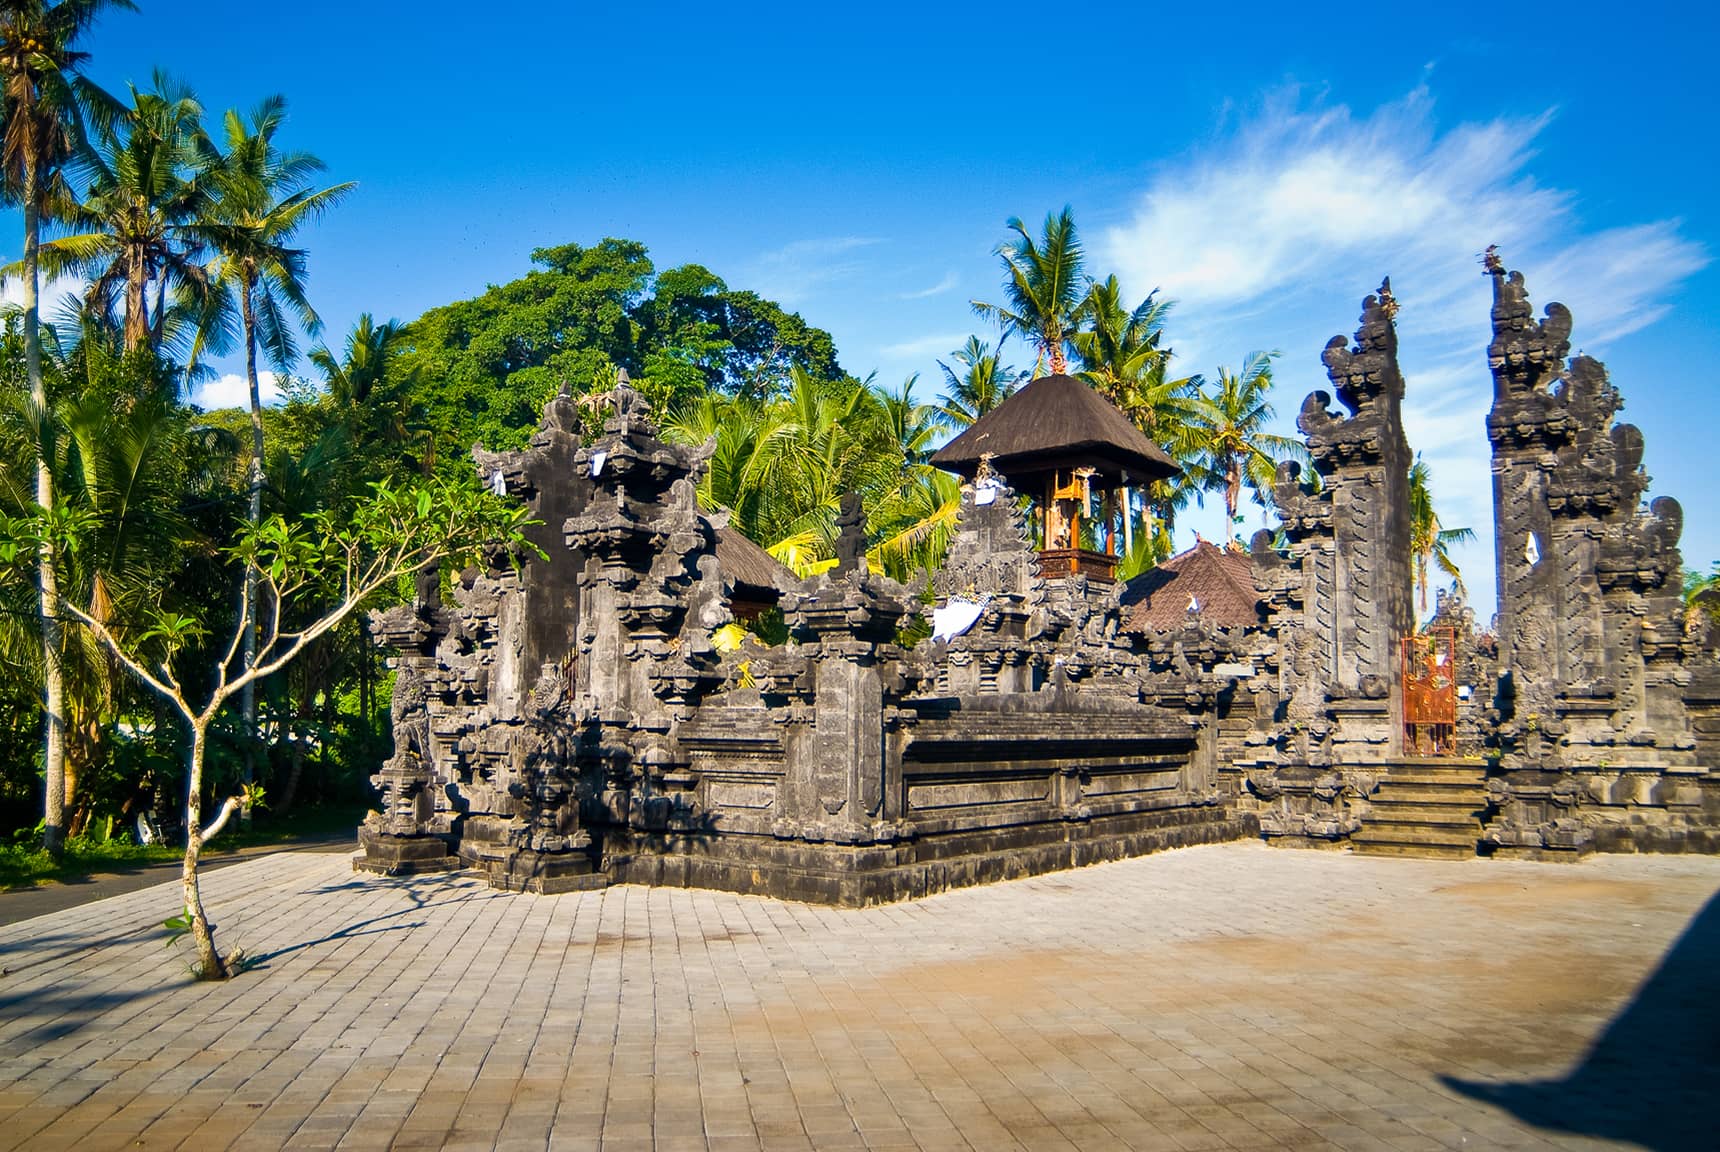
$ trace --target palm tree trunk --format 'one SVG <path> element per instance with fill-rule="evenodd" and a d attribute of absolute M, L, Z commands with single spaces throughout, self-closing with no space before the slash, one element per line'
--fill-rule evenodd
<path fill-rule="evenodd" d="M 65 815 L 65 684 L 61 660 L 62 632 L 58 617 L 58 582 L 53 543 L 45 540 L 40 549 L 38 570 L 44 667 L 45 785 L 43 845 L 55 857 L 63 850 Z M 40 219 L 38 176 L 34 162 L 26 162 L 23 203 L 25 229 L 23 291 L 25 357 L 32 404 L 41 423 L 37 440 L 36 503 L 46 512 L 54 507 L 53 479 L 47 454 L 49 429 L 48 403 L 42 370 L 39 325 L 39 241 Z"/>
<path fill-rule="evenodd" d="M 1226 498 L 1227 518 L 1226 537 L 1227 541 L 1235 535 L 1235 524 L 1242 483 L 1242 469 L 1238 458 L 1233 455 L 1226 473 Z"/>
<path fill-rule="evenodd" d="M 249 522 L 253 526 L 260 522 L 263 481 L 264 434 L 256 359 L 255 320 L 252 303 L 253 279 L 247 275 L 242 290 L 242 311 L 246 348 L 246 362 L 252 432 L 252 449 L 250 465 Z M 242 731 L 245 742 L 242 781 L 249 787 L 255 777 L 255 755 L 256 707 L 254 682 L 247 682 L 241 690 Z M 245 603 L 249 606 L 242 648 L 243 669 L 254 667 L 256 654 L 259 580 L 256 565 L 247 565 L 245 576 Z M 248 824 L 251 818 L 250 789 L 245 789 L 246 801 L 241 813 L 242 820 Z"/>
<path fill-rule="evenodd" d="M 144 270 L 141 260 L 134 257 L 128 269 L 126 292 L 126 315 L 124 333 L 124 347 L 128 353 L 147 346 L 149 342 L 149 331 L 145 293 Z"/>

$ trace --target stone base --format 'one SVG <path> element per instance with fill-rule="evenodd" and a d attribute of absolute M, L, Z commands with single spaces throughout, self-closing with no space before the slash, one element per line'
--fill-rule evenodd
<path fill-rule="evenodd" d="M 583 853 L 542 853 L 526 850 L 513 853 L 504 858 L 488 861 L 485 870 L 490 887 L 504 891 L 550 894 L 598 889 L 609 885 L 610 877 L 594 870 L 591 858 Z"/>
<path fill-rule="evenodd" d="M 1320 851 L 1342 851 L 1349 847 L 1349 837 L 1311 837 L 1303 834 L 1291 833 L 1268 834 L 1263 832 L 1261 838 L 1270 845 L 1277 848 L 1300 849 Z"/>
<path fill-rule="evenodd" d="M 610 855 L 605 866 L 613 882 L 717 889 L 815 903 L 857 907 L 923 897 L 950 889 L 1014 879 L 1142 855 L 1172 848 L 1258 837 L 1258 826 L 1253 817 L 1215 806 L 1170 809 L 1075 823 L 1025 825 L 885 846 L 857 847 L 739 835 L 710 838 L 646 839 L 635 843 L 632 851 Z"/>
<path fill-rule="evenodd" d="M 1484 853 L 1491 858 L 1501 860 L 1525 860 L 1538 862 L 1563 863 L 1577 863 L 1591 850 L 1587 848 L 1578 849 L 1498 845 L 1492 847 L 1492 851 Z"/>
<path fill-rule="evenodd" d="M 427 836 L 399 837 L 376 832 L 372 828 L 360 826 L 358 839 L 364 855 L 353 860 L 354 871 L 385 875 L 410 875 L 461 870 L 466 866 L 459 858 L 449 853 L 448 845 L 441 837 Z"/>

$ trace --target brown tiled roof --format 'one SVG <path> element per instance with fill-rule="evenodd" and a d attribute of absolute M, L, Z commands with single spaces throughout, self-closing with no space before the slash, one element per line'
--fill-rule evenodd
<path fill-rule="evenodd" d="M 1199 540 L 1195 546 L 1127 582 L 1122 600 L 1127 628 L 1134 631 L 1178 629 L 1191 618 L 1191 598 L 1203 622 L 1221 627 L 1255 627 L 1259 625 L 1259 596 L 1253 584 L 1251 559 L 1247 552 Z"/>
<path fill-rule="evenodd" d="M 792 572 L 757 544 L 732 527 L 723 527 L 716 530 L 717 539 L 716 554 L 719 571 L 734 581 L 736 588 L 768 593 L 767 599 L 774 601 L 777 596 L 775 578 L 778 573 L 792 577 Z"/>
<path fill-rule="evenodd" d="M 936 466 L 969 477 L 974 475 L 983 452 L 994 454 L 993 468 L 1006 477 L 1047 470 L 1074 455 L 1089 455 L 1096 465 L 1109 465 L 1110 472 L 1127 471 L 1135 482 L 1175 475 L 1179 469 L 1163 450 L 1151 441 L 1118 409 L 1086 383 L 1066 375 L 1053 375 L 1036 379 L 997 406 L 937 452 L 930 461 Z"/>

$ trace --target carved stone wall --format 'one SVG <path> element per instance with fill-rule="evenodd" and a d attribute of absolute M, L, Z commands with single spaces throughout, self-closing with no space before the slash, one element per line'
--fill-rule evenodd
<path fill-rule="evenodd" d="M 859 501 L 844 499 L 836 571 L 780 587 L 790 642 L 770 649 L 751 641 L 725 658 L 714 650 L 710 633 L 730 619 L 711 523 L 694 499 L 705 452 L 660 441 L 643 405 L 623 383 L 602 436 L 582 447 L 566 424 L 572 402 L 555 400 L 527 453 L 477 456 L 481 474 L 555 526 L 547 574 L 502 563 L 461 574 L 449 610 L 428 599 L 378 618 L 383 640 L 400 648 L 396 733 L 401 750 L 380 777 L 385 806 L 366 835 L 366 867 L 383 872 L 471 863 L 497 887 L 552 892 L 614 880 L 706 885 L 857 904 L 1172 846 L 1246 835 L 1253 821 L 1222 802 L 1219 723 L 1233 688 L 1220 669 L 1240 653 L 1244 639 L 1193 625 L 1180 634 L 1145 637 L 1120 632 L 1120 588 L 1042 577 L 1013 496 L 1000 480 L 967 489 L 951 562 L 939 575 L 941 597 L 983 602 L 978 623 L 961 636 L 903 651 L 897 632 L 919 610 L 918 593 L 868 570 Z"/>

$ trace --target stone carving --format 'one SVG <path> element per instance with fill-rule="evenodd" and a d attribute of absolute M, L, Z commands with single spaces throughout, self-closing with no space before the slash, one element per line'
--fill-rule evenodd
<path fill-rule="evenodd" d="M 1500 600 L 1498 661 L 1504 682 L 1496 700 L 1490 736 L 1499 770 L 1489 784 L 1497 811 L 1485 838 L 1504 849 L 1532 852 L 1587 850 L 1599 841 L 1638 843 L 1685 838 L 1690 828 L 1713 818 L 1700 814 L 1703 792 L 1693 781 L 1708 775 L 1697 763 L 1686 689 L 1707 670 L 1685 640 L 1678 542 L 1683 516 L 1677 502 L 1662 496 L 1644 511 L 1643 437 L 1634 426 L 1613 422 L 1623 402 L 1600 362 L 1582 354 L 1566 362 L 1574 322 L 1568 308 L 1553 302 L 1536 321 L 1522 273 L 1507 270 L 1497 255 L 1486 267 L 1493 284 L 1493 339 L 1488 353 L 1496 391 L 1487 426 L 1493 449 L 1496 558 Z M 1662 807 L 1675 794 L 1684 803 Z"/>

